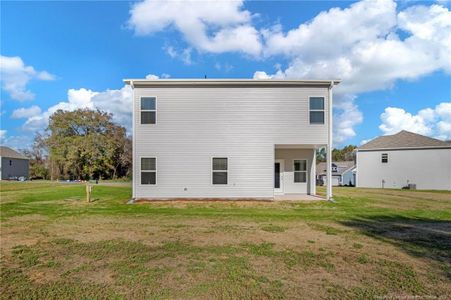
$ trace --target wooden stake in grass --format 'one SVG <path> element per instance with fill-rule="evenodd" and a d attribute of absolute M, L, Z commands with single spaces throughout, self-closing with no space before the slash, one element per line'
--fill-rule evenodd
<path fill-rule="evenodd" d="M 86 198 L 88 203 L 91 202 L 92 187 L 93 186 L 88 183 L 90 182 L 86 182 Z"/>

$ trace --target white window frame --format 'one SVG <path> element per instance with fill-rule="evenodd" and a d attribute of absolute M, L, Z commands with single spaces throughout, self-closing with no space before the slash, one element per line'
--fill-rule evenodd
<path fill-rule="evenodd" d="M 229 157 L 225 156 L 212 156 L 211 159 L 211 185 L 216 186 L 225 186 L 229 185 Z M 215 158 L 223 158 L 227 159 L 227 169 L 225 170 L 213 170 L 213 162 Z M 227 182 L 226 184 L 213 183 L 213 173 L 215 172 L 225 172 L 227 176 L 226 178 Z"/>
<path fill-rule="evenodd" d="M 157 97 L 155 96 L 141 96 L 140 99 L 139 108 L 141 109 L 139 110 L 140 112 L 139 116 L 140 120 L 140 125 L 143 125 L 147 126 L 152 125 L 156 125 L 157 123 Z M 142 109 L 141 110 L 142 100 L 144 98 L 154 98 L 155 100 L 155 108 L 154 110 Z M 155 112 L 155 123 L 149 123 L 143 124 L 142 121 L 142 116 L 141 112 Z"/>
<path fill-rule="evenodd" d="M 293 183 L 296 184 L 304 184 L 308 183 L 308 160 L 306 159 L 293 159 L 292 165 L 293 167 Z M 296 171 L 295 168 L 295 162 L 297 161 L 305 161 L 305 165 L 306 167 L 305 171 Z M 295 174 L 296 172 L 301 173 L 305 173 L 306 175 L 305 179 L 306 178 L 305 182 L 296 182 L 295 179 Z"/>
<path fill-rule="evenodd" d="M 156 186 L 157 184 L 157 171 L 158 167 L 157 164 L 158 162 L 157 157 L 153 156 L 143 156 L 139 157 L 140 172 L 139 175 L 139 185 L 144 186 Z M 142 170 L 142 158 L 151 158 L 155 159 L 155 170 Z M 153 184 L 144 184 L 142 183 L 142 179 L 141 177 L 143 172 L 148 173 L 155 173 L 155 183 Z"/>
<path fill-rule="evenodd" d="M 309 125 L 325 125 L 326 123 L 326 98 L 323 96 L 309 96 L 308 107 L 309 105 L 309 114 L 308 112 Z M 325 121 L 322 123 L 312 123 L 311 119 L 310 118 L 310 112 L 323 112 L 324 116 L 323 120 Z M 312 98 L 323 98 L 323 109 L 311 109 L 310 104 L 310 99 Z"/>
<path fill-rule="evenodd" d="M 385 163 L 384 164 L 389 162 L 389 158 L 388 153 L 381 153 L 381 163 Z M 384 157 L 385 155 L 385 160 L 387 161 L 384 161 Z"/>

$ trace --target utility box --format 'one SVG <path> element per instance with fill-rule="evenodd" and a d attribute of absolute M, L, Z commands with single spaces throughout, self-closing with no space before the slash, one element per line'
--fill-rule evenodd
<path fill-rule="evenodd" d="M 416 190 L 416 184 L 410 184 L 409 182 L 408 187 L 408 189 L 411 190 Z"/>

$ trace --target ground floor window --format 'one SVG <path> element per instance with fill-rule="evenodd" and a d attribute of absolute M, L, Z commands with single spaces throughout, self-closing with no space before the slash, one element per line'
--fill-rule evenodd
<path fill-rule="evenodd" d="M 228 182 L 228 158 L 222 157 L 214 157 L 212 160 L 212 184 L 217 185 L 226 185 Z"/>
<path fill-rule="evenodd" d="M 303 183 L 307 182 L 307 160 L 294 160 L 294 182 L 297 183 Z"/>
<path fill-rule="evenodd" d="M 156 158 L 141 158 L 141 184 L 146 185 L 155 185 L 156 183 Z"/>

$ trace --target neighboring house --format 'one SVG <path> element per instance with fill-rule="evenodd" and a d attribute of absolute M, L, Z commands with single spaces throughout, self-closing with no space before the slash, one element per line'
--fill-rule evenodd
<path fill-rule="evenodd" d="M 28 158 L 14 150 L 8 147 L 0 146 L 0 158 L 1 163 L 0 168 L 0 172 L 1 176 L 0 177 L 2 180 L 7 179 L 18 179 L 19 177 L 23 177 L 28 178 L 29 174 L 29 162 Z"/>
<path fill-rule="evenodd" d="M 191 80 L 153 80 L 129 79 L 124 81 L 133 87 L 133 199 L 219 198 L 274 199 L 275 195 L 292 194 L 316 194 L 315 183 L 316 149 L 327 146 L 329 158 L 332 135 L 330 103 L 332 99 L 332 87 L 340 81 L 257 80 L 213 79 Z M 326 194 L 330 199 L 332 190 L 329 186 Z"/>
<path fill-rule="evenodd" d="M 401 188 L 409 185 L 415 185 L 417 189 L 451 190 L 451 144 L 443 141 L 406 131 L 402 131 L 393 135 L 382 136 L 370 141 L 357 149 L 357 187 L 385 188 Z"/>
<path fill-rule="evenodd" d="M 341 161 L 339 162 L 332 162 L 332 185 L 335 186 L 349 185 L 354 186 L 355 184 L 355 165 L 354 161 Z M 325 162 L 317 163 L 316 169 L 317 179 L 319 184 L 324 185 L 327 183 L 327 165 Z"/>

